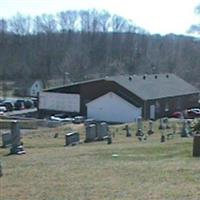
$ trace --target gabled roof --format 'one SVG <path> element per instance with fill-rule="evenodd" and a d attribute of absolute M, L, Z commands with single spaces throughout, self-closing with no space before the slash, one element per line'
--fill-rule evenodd
<path fill-rule="evenodd" d="M 194 87 L 182 79 L 173 74 L 152 74 L 150 75 L 144 75 L 122 76 L 116 76 L 107 78 L 106 80 L 114 81 L 138 96 L 144 100 L 158 99 L 167 97 L 178 96 L 186 95 L 190 94 L 199 93 L 199 90 Z"/>
<path fill-rule="evenodd" d="M 31 79 L 27 80 L 22 80 L 16 83 L 17 88 L 18 87 L 27 88 L 29 89 L 34 83 L 39 82 L 40 85 L 44 86 L 44 84 L 41 80 L 37 79 Z"/>
<path fill-rule="evenodd" d="M 137 96 L 144 100 L 150 100 L 164 98 L 168 97 L 181 96 L 191 94 L 196 94 L 200 93 L 200 91 L 193 86 L 177 76 L 173 74 L 167 73 L 169 74 L 161 74 L 139 75 L 131 75 L 133 76 L 127 75 L 113 76 L 109 77 L 91 80 L 73 83 L 71 84 L 53 88 L 46 90 L 47 91 L 53 91 L 59 88 L 65 88 L 86 84 L 92 84 L 93 82 L 100 81 L 111 81 L 116 83 L 125 88 L 136 95 Z"/>

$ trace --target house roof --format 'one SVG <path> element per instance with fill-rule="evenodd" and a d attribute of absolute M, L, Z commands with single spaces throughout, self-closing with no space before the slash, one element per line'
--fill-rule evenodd
<path fill-rule="evenodd" d="M 148 100 L 157 99 L 176 96 L 180 96 L 184 95 L 200 93 L 200 91 L 193 86 L 177 76 L 173 74 L 167 73 L 169 74 L 161 74 L 139 75 L 131 75 L 133 76 L 127 75 L 113 76 L 100 79 L 97 79 L 79 82 L 59 87 L 52 88 L 45 91 L 53 91 L 58 88 L 62 88 L 69 87 L 77 85 L 86 84 L 91 84 L 96 81 L 111 81 L 116 83 L 125 88 L 139 97 L 144 100 Z"/>
<path fill-rule="evenodd" d="M 41 80 L 29 79 L 28 81 L 24 80 L 22 80 L 16 83 L 17 88 L 18 87 L 22 87 L 29 88 L 36 82 L 39 82 L 40 85 L 44 86 L 43 82 Z"/>
<path fill-rule="evenodd" d="M 190 94 L 199 93 L 199 90 L 194 87 L 193 86 L 182 79 L 173 74 L 152 74 L 150 75 L 144 75 L 122 76 L 116 76 L 107 78 L 107 80 L 115 81 L 116 82 L 120 85 L 127 89 L 141 98 L 145 100 L 157 99 L 162 98 L 176 96 L 186 95 Z"/>

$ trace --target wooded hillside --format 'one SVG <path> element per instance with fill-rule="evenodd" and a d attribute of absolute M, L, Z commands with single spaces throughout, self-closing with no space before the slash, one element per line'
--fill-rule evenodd
<path fill-rule="evenodd" d="M 37 79 L 41 79 L 45 81 L 56 78 L 63 78 L 65 72 L 68 72 L 72 81 L 82 80 L 118 74 L 134 74 L 167 72 L 174 73 L 200 88 L 199 70 L 200 60 L 200 40 L 191 37 L 181 36 L 177 36 L 172 34 L 164 36 L 147 34 L 148 32 L 119 16 L 112 16 L 105 11 L 100 12 L 94 11 L 68 11 L 59 13 L 56 18 L 51 15 L 44 15 L 31 19 L 23 16 L 19 14 L 8 21 L 3 19 L 0 22 L 0 80 L 13 80 L 18 82 L 22 80 Z"/>

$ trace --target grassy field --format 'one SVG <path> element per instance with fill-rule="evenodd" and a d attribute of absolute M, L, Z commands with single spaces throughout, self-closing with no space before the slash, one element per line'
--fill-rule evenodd
<path fill-rule="evenodd" d="M 164 143 L 160 143 L 160 134 L 157 128 L 155 134 L 149 137 L 147 141 L 139 142 L 135 136 L 136 129 L 132 124 L 132 129 L 133 137 L 126 138 L 123 126 L 114 126 L 110 128 L 111 132 L 116 134 L 111 145 L 107 145 L 106 141 L 90 143 L 85 143 L 71 147 L 64 147 L 64 134 L 68 132 L 72 129 L 77 130 L 81 133 L 81 139 L 84 139 L 84 131 L 82 125 L 70 126 L 66 126 L 59 128 L 45 128 L 27 133 L 23 136 L 24 147 L 27 153 L 21 156 L 7 156 L 9 149 L 0 149 L 0 157 L 3 168 L 3 177 L 0 178 L 0 199 L 3 200 L 123 200 L 150 200 L 160 200 L 164 199 L 169 200 L 200 200 L 200 158 L 192 158 L 192 138 L 181 138 L 177 134 L 174 139 L 169 140 Z M 53 137 L 55 133 L 60 133 L 58 138 Z M 117 156 L 112 155 L 117 154 Z"/>

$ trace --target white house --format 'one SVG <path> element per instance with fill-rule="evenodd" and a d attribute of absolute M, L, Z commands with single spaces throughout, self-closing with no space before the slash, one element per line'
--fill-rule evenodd
<path fill-rule="evenodd" d="M 41 80 L 35 80 L 30 86 L 28 89 L 28 95 L 33 97 L 37 97 L 38 93 L 43 91 L 44 87 L 44 85 Z"/>

